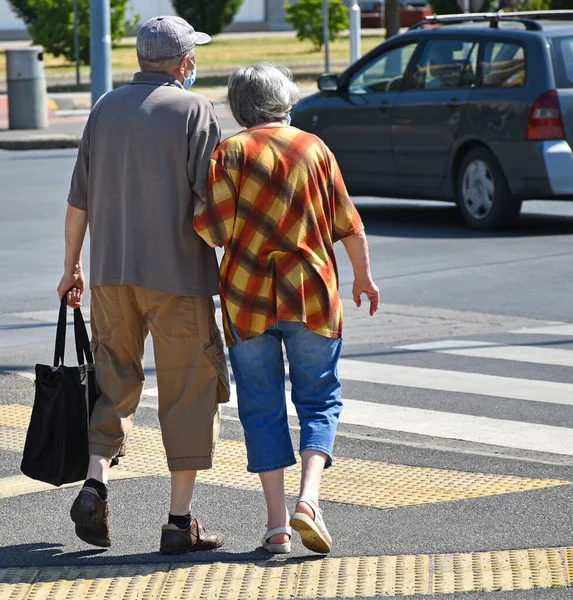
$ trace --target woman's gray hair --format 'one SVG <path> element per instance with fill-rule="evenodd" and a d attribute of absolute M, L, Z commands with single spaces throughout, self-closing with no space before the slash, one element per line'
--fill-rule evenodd
<path fill-rule="evenodd" d="M 263 123 L 280 121 L 286 118 L 288 114 L 299 99 L 299 91 L 293 80 L 291 72 L 285 67 L 266 62 L 240 67 L 231 74 L 228 81 L 228 101 L 233 116 L 240 125 L 246 127 L 252 127 Z"/>

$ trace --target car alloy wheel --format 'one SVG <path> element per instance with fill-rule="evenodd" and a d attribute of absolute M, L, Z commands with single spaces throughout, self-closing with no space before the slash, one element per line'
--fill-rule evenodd
<path fill-rule="evenodd" d="M 480 220 L 485 219 L 490 215 L 493 205 L 495 197 L 495 184 L 493 176 L 487 164 L 481 160 L 475 160 L 468 164 L 463 176 L 462 185 L 462 200 L 467 211 L 473 219 Z"/>

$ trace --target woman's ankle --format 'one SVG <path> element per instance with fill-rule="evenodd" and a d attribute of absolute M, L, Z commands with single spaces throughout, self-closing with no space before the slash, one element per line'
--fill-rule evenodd
<path fill-rule="evenodd" d="M 315 515 L 313 508 L 306 502 L 302 501 L 298 501 L 296 505 L 295 511 L 306 515 L 313 519 L 314 519 Z M 318 502 L 315 502 L 315 504 L 318 508 Z"/>

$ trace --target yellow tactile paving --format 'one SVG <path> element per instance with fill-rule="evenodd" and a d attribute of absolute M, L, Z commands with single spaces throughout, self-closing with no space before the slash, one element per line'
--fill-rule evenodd
<path fill-rule="evenodd" d="M 482 591 L 489 592 L 555 588 L 571 586 L 573 547 L 473 553 L 334 558 L 258 562 L 219 562 L 192 565 L 183 564 L 129 565 L 94 567 L 73 567 L 21 569 L 0 569 L 0 600 L 90 600 L 98 598 L 132 600 L 178 600 L 184 598 L 207 600 L 278 600 L 312 598 L 365 598 L 377 596 L 409 596 L 419 594 L 432 595 Z"/>
<path fill-rule="evenodd" d="M 23 475 L 17 475 L 0 479 L 0 498 L 12 497 L 34 493 L 49 491 L 53 490 L 55 486 L 38 481 L 29 478 Z M 123 469 L 118 471 L 114 469 L 110 474 L 109 480 L 117 480 L 144 477 L 145 473 L 127 471 Z M 73 487 L 80 484 L 76 483 L 59 486 L 62 488 Z"/>
<path fill-rule="evenodd" d="M 483 497 L 552 487 L 567 484 L 564 480 L 536 479 L 490 474 L 475 473 L 391 464 L 382 462 L 342 458 L 336 458 L 335 467 L 325 472 L 321 489 L 321 498 L 335 502 L 374 508 L 391 508 Z M 168 477 L 168 472 L 159 429 L 135 427 L 128 441 L 126 456 L 121 459 L 117 472 L 128 471 L 127 477 L 151 475 Z M 228 487 L 252 490 L 260 490 L 260 484 L 257 476 L 246 472 L 246 452 L 243 443 L 229 440 L 221 440 L 218 445 L 214 469 L 199 473 L 199 480 L 206 483 Z M 25 432 L 31 409 L 20 405 L 0 406 L 0 448 L 18 451 L 23 448 Z M 297 495 L 299 483 L 299 469 L 287 469 L 285 475 L 285 485 L 288 495 Z"/>

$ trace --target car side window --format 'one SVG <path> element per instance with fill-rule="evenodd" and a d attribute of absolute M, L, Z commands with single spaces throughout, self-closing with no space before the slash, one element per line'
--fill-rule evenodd
<path fill-rule="evenodd" d="M 477 54 L 477 44 L 475 40 L 451 39 L 429 40 L 414 68 L 409 88 L 414 89 L 445 89 L 465 87 L 472 87 L 476 80 Z"/>
<path fill-rule="evenodd" d="M 526 79 L 526 64 L 524 47 L 518 43 L 508 42 L 485 42 L 483 48 L 482 57 L 480 63 L 480 73 L 481 85 L 484 87 L 524 87 Z"/>
<path fill-rule="evenodd" d="M 375 58 L 351 77 L 348 90 L 353 94 L 362 94 L 392 91 L 400 89 L 405 72 L 412 56 L 418 44 L 417 40 L 402 46 L 388 50 Z"/>

